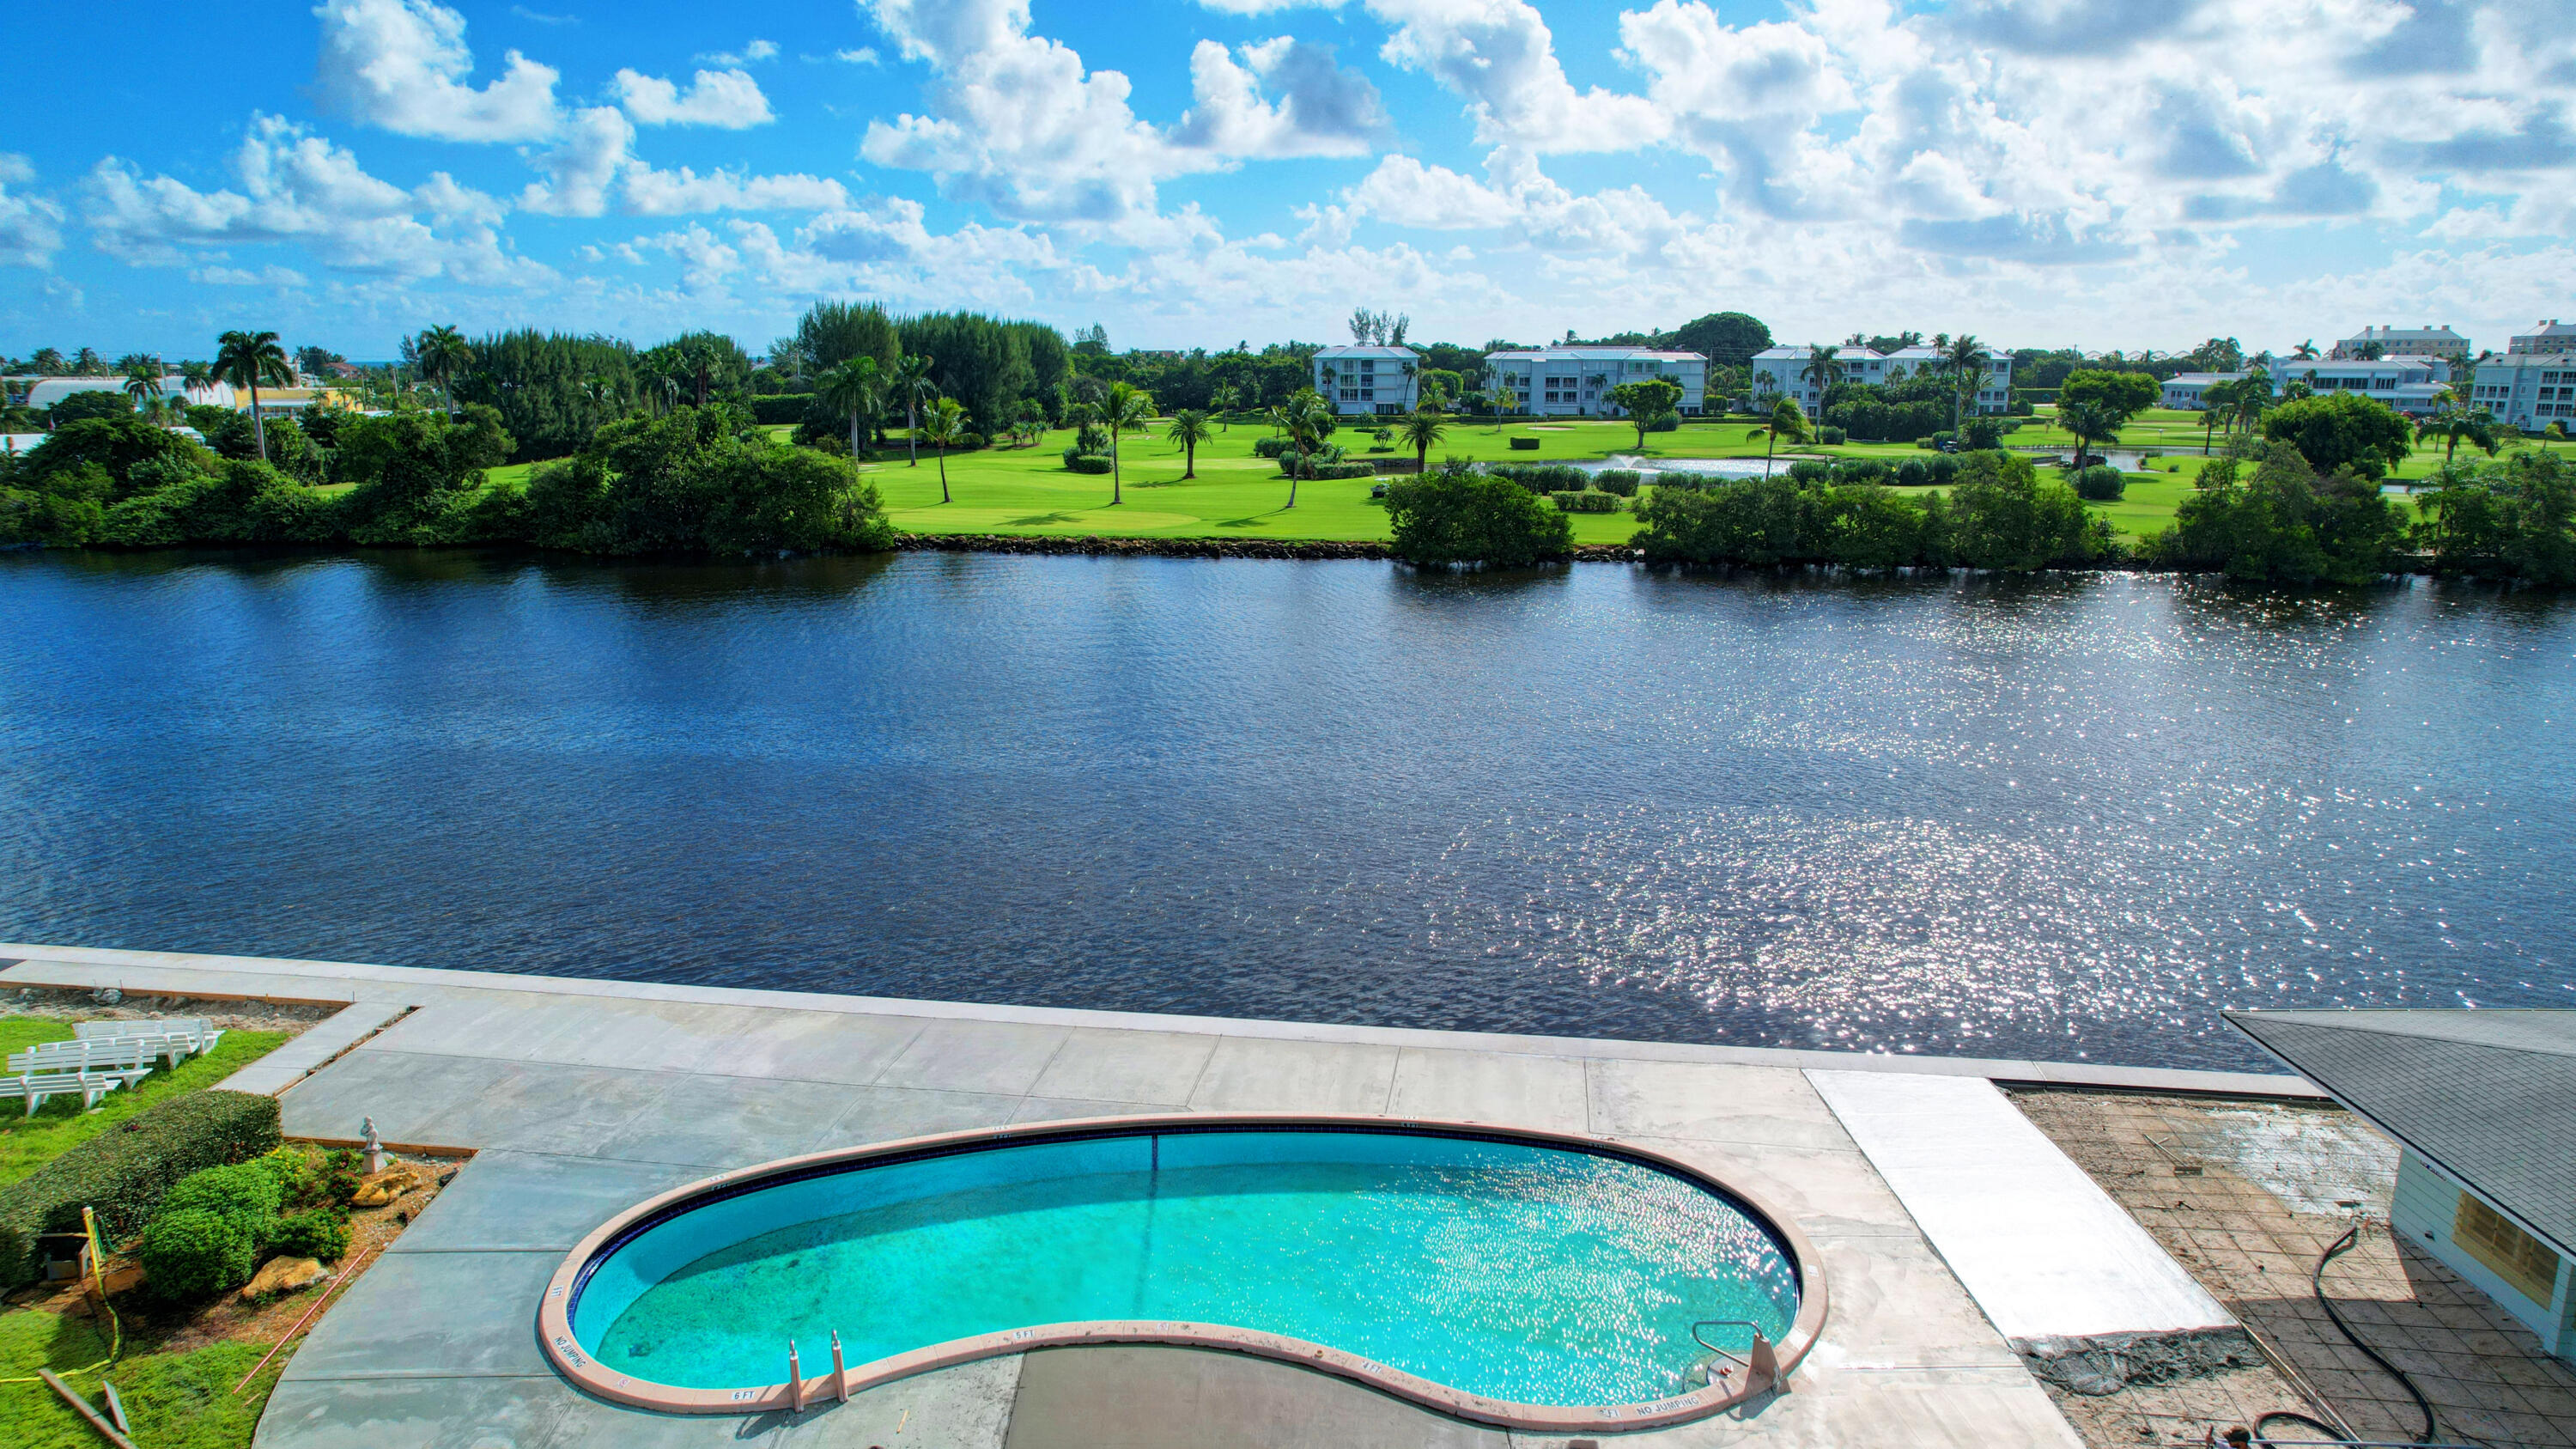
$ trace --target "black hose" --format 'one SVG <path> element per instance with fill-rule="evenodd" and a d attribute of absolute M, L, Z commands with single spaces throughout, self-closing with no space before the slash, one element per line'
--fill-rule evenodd
<path fill-rule="evenodd" d="M 2269 1445 L 2274 1437 L 2267 1426 L 2276 1421 L 2287 1421 L 2321 1432 L 2329 1441 L 2351 1443 L 2343 1432 L 2319 1420 L 2299 1412 L 2283 1410 L 2274 1410 L 2258 1415 L 2253 1424 L 2253 1436 L 2257 1445 Z"/>
<path fill-rule="evenodd" d="M 2425 1446 L 2435 1442 L 2436 1422 L 2433 1407 L 2411 1377 L 2358 1336 L 2325 1292 L 2322 1280 L 2326 1265 L 2357 1245 L 2362 1224 L 2358 1221 L 2321 1254 L 2312 1276 L 2312 1291 L 2332 1322 L 2349 1342 L 2376 1365 L 2399 1382 L 2413 1399 L 2423 1415 L 2424 1427 L 2412 1442 Z"/>

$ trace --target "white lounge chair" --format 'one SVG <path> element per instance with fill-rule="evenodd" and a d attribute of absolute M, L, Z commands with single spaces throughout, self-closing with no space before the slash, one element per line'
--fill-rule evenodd
<path fill-rule="evenodd" d="M 195 1050 L 195 1039 L 180 1034 L 82 1039 L 41 1043 L 8 1057 L 9 1068 L 12 1073 L 119 1070 L 142 1066 L 156 1059 L 164 1059 L 174 1066 Z"/>
<path fill-rule="evenodd" d="M 75 1023 L 75 1040 L 118 1039 L 139 1036 L 178 1036 L 186 1039 L 192 1052 L 210 1051 L 219 1043 L 224 1033 L 206 1018 L 161 1018 L 157 1019 L 111 1020 Z"/>
<path fill-rule="evenodd" d="M 100 1072 L 30 1073 L 0 1078 L 0 1100 L 23 1098 L 26 1104 L 25 1115 L 32 1116 L 50 1096 L 78 1093 L 83 1097 L 84 1110 L 94 1108 L 103 1096 L 121 1086 L 129 1086 L 151 1073 L 148 1067 L 121 1072 Z"/>

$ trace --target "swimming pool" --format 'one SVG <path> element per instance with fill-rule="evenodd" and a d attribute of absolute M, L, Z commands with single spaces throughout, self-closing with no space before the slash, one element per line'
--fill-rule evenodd
<path fill-rule="evenodd" d="M 974 1358 L 1075 1343 L 1152 1342 L 1245 1351 L 1334 1372 L 1467 1418 L 1541 1430 L 1644 1426 L 1704 1415 L 1756 1389 L 1743 1363 L 1757 1330 L 1787 1373 L 1822 1326 L 1824 1287 L 1803 1238 L 1741 1194 L 1676 1160 L 1594 1139 L 1457 1124 L 1343 1118 L 1191 1115 L 1059 1123 L 957 1134 L 787 1160 L 708 1179 L 637 1205 L 585 1239 L 555 1274 L 540 1313 L 540 1338 L 559 1370 L 595 1394 L 679 1413 L 792 1407 L 788 1344 L 796 1344 L 805 1400 L 831 1397 L 836 1344 L 850 1390 Z"/>

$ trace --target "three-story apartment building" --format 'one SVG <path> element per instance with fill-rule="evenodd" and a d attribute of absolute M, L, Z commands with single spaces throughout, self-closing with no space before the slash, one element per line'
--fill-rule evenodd
<path fill-rule="evenodd" d="M 1676 384 L 1681 390 L 1678 411 L 1693 416 L 1704 410 L 1708 360 L 1703 354 L 1632 347 L 1594 346 L 1561 346 L 1536 349 L 1496 351 L 1485 359 L 1485 386 L 1505 410 L 1545 416 L 1584 417 L 1617 416 L 1618 410 L 1609 399 L 1610 390 L 1624 383 L 1659 379 Z"/>
<path fill-rule="evenodd" d="M 1757 405 L 1768 396 L 1784 396 L 1797 401 L 1812 421 L 1823 412 L 1825 390 L 1810 373 L 1810 346 L 1776 346 L 1756 354 L 1752 361 L 1752 383 Z M 1832 365 L 1845 383 L 1886 385 L 1942 370 L 1946 365 L 1941 349 L 1918 344 L 1882 354 L 1863 347 L 1839 348 Z M 1993 348 L 1966 401 L 1969 414 L 2001 415 L 2009 410 L 2013 359 L 2008 349 Z"/>

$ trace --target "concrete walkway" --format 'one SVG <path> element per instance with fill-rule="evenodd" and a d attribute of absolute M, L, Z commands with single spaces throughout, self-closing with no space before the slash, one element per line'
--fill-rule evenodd
<path fill-rule="evenodd" d="M 1662 1445 L 2075 1446 L 2072 1433 L 1801 1068 L 1837 1064 L 1925 1068 L 1920 1060 L 1051 1011 L 260 960 L 0 946 L 0 984 L 117 985 L 133 992 L 405 1003 L 418 1009 L 284 1092 L 290 1134 L 348 1139 L 370 1115 L 390 1141 L 475 1148 L 480 1154 L 391 1252 L 333 1309 L 293 1360 L 260 1428 L 260 1449 L 400 1444 L 522 1449 L 757 1443 L 808 1446 L 1273 1445 L 1512 1445 L 1516 1437 L 1447 1420 L 1331 1378 L 1236 1356 L 1147 1348 L 1057 1350 L 921 1376 L 802 1419 L 669 1419 L 618 1409 L 574 1394 L 544 1368 L 531 1332 L 539 1284 L 587 1229 L 650 1192 L 721 1169 L 815 1149 L 981 1125 L 1149 1110 L 1307 1110 L 1436 1116 L 1591 1132 L 1668 1151 L 1760 1195 L 1807 1230 L 1825 1256 L 1833 1303 L 1825 1335 L 1786 1395 L 1735 1415 L 1619 1442 Z"/>

